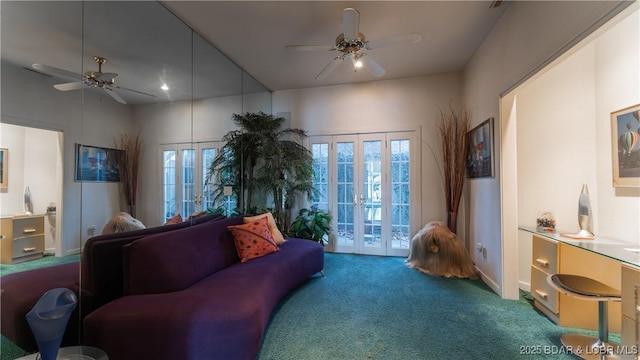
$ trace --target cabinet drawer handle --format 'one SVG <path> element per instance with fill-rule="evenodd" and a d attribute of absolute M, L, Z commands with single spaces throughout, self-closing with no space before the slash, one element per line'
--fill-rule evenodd
<path fill-rule="evenodd" d="M 27 228 L 23 229 L 23 233 L 27 234 L 28 233 L 35 233 L 36 231 L 36 229 L 34 228 L 25 229 Z"/>
<path fill-rule="evenodd" d="M 549 261 L 544 259 L 537 258 L 536 261 L 539 264 L 545 267 L 548 267 L 549 265 Z"/>
<path fill-rule="evenodd" d="M 29 247 L 27 248 L 23 248 L 23 252 L 31 252 L 36 250 L 36 247 Z"/>
<path fill-rule="evenodd" d="M 546 300 L 547 298 L 548 300 L 548 295 L 547 293 L 536 289 L 535 292 L 542 298 Z"/>
<path fill-rule="evenodd" d="M 0 235 L 0 239 L 4 239 L 7 237 L 4 235 Z"/>

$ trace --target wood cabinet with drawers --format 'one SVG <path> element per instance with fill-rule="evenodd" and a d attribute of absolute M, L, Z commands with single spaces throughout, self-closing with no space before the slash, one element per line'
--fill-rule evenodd
<path fill-rule="evenodd" d="M 621 338 L 621 345 L 631 348 L 640 344 L 640 340 L 638 332 L 638 316 L 640 301 L 640 288 L 636 289 L 640 284 L 640 269 L 624 264 L 622 266 L 622 306 L 621 311 L 622 315 L 621 319 L 622 323 Z"/>
<path fill-rule="evenodd" d="M 532 245 L 533 247 L 532 253 L 531 276 L 531 294 L 534 298 L 534 306 L 555 322 L 559 323 L 558 308 L 558 292 L 549 285 L 546 280 L 547 276 L 558 272 L 558 247 L 557 242 L 550 239 L 546 239 L 539 236 L 533 235 Z"/>
<path fill-rule="evenodd" d="M 597 301 L 582 300 L 560 294 L 547 283 L 547 275 L 557 273 L 581 275 L 592 278 L 617 289 L 621 289 L 621 271 L 622 263 L 617 260 L 571 245 L 533 234 L 532 242 L 533 246 L 531 272 L 531 293 L 534 298 L 534 306 L 559 325 L 569 327 L 594 330 L 598 330 L 598 310 Z M 621 326 L 621 307 L 619 302 L 610 302 L 608 308 L 609 330 L 613 332 L 620 332 Z"/>
<path fill-rule="evenodd" d="M 44 215 L 35 215 L 33 216 L 2 218 L 0 225 L 0 262 L 4 264 L 9 264 L 22 262 L 43 257 L 45 236 L 44 231 Z"/>

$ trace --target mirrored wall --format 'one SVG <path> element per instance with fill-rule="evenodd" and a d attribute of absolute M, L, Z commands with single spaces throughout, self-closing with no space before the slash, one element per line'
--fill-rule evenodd
<path fill-rule="evenodd" d="M 40 2 L 2 1 L 1 145 L 9 152 L 8 187 L 0 190 L 1 216 L 25 215 L 24 190 L 30 188 L 33 214 L 45 217 L 46 252 L 58 257 L 79 254 L 88 238 L 100 233 L 117 212 L 131 210 L 122 195 L 122 182 L 112 182 L 105 173 L 105 151 L 120 148 L 122 136 L 139 136 L 140 146 L 135 215 L 146 227 L 162 225 L 173 215 L 181 214 L 184 218 L 208 206 L 202 199 L 204 169 L 226 133 L 234 129 L 232 114 L 261 111 L 271 113 L 271 93 L 158 2 L 119 2 L 103 1 L 69 2 L 46 1 Z"/>

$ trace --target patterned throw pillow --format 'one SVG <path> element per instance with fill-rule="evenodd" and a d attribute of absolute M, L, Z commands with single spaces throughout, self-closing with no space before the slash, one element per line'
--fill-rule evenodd
<path fill-rule="evenodd" d="M 271 212 L 266 213 L 262 214 L 251 217 L 245 217 L 243 222 L 248 223 L 254 221 L 261 218 L 267 218 L 268 222 L 268 226 L 276 245 L 280 245 L 286 241 L 277 226 L 274 218 Z"/>
<path fill-rule="evenodd" d="M 268 221 L 266 216 L 242 225 L 227 226 L 232 234 L 240 260 L 243 262 L 275 252 L 279 250 L 274 241 L 268 226 Z"/>

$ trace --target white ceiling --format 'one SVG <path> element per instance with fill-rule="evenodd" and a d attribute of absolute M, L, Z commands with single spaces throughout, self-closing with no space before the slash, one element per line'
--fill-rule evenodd
<path fill-rule="evenodd" d="M 350 6 L 360 12 L 360 32 L 365 35 L 367 40 L 375 40 L 408 33 L 419 33 L 423 38 L 418 44 L 404 44 L 370 50 L 369 54 L 386 70 L 385 76 L 379 79 L 389 79 L 461 71 L 505 10 L 508 3 L 503 2 L 501 6 L 492 8 L 492 1 L 162 1 L 163 4 L 270 90 L 292 89 L 379 80 L 365 71 L 354 72 L 350 63 L 345 62 L 327 78 L 316 81 L 315 76 L 337 55 L 335 51 L 309 52 L 296 52 L 285 49 L 285 45 L 334 45 L 336 36 L 342 32 L 342 10 Z"/>
<path fill-rule="evenodd" d="M 282 90 L 436 74 L 462 70 L 507 7 L 508 1 L 496 8 L 491 8 L 492 1 L 177 1 L 154 2 L 144 1 L 63 1 L 4 1 L 0 2 L 2 12 L 1 27 L 2 63 L 29 69 L 33 63 L 40 63 L 80 74 L 88 70 L 98 70 L 92 56 L 99 55 L 108 59 L 102 71 L 117 73 L 116 86 L 154 94 L 155 98 L 124 90 L 118 91 L 129 103 L 142 103 L 235 95 L 257 87 L 233 62 L 270 90 Z M 354 72 L 349 62 L 345 62 L 332 74 L 319 81 L 314 77 L 337 55 L 335 51 L 297 52 L 284 49 L 289 44 L 316 45 L 333 45 L 337 35 L 342 32 L 342 10 L 347 7 L 356 8 L 360 14 L 360 31 L 369 41 L 410 33 L 419 33 L 423 39 L 416 44 L 406 44 L 374 49 L 367 53 L 387 70 L 383 77 L 377 78 L 364 71 Z M 193 37 L 185 22 L 221 51 L 215 50 L 199 37 Z M 165 81 L 172 87 L 167 93 L 158 89 Z M 52 83 L 68 82 L 58 78 L 41 78 Z M 168 9 L 181 19 L 173 17 Z"/>

